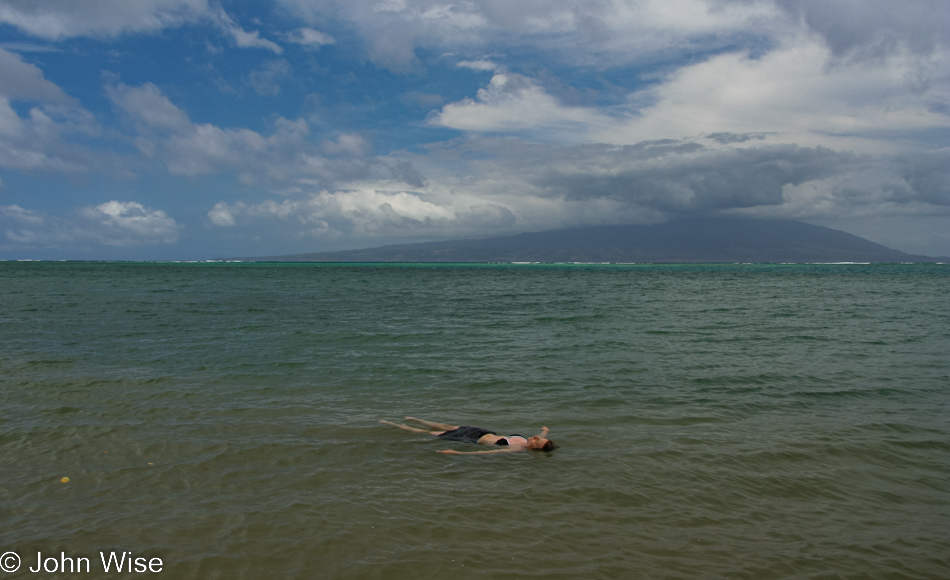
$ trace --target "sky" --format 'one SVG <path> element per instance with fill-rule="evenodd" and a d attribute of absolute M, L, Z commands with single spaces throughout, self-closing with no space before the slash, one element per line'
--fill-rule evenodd
<path fill-rule="evenodd" d="M 798 220 L 843 230 L 909 253 L 950 257 L 950 3 L 942 0 L 431 0 L 0 0 L 0 259 L 188 260 L 314 252 L 613 224 L 652 224 L 685 217 L 725 215 Z"/>

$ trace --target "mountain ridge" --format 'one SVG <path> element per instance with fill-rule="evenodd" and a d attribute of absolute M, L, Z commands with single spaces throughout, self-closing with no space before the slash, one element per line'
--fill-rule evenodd
<path fill-rule="evenodd" d="M 791 220 L 761 220 L 745 218 L 690 218 L 654 225 L 598 226 L 518 234 L 491 238 L 465 239 L 390 245 L 364 249 L 231 259 L 247 261 L 312 262 L 603 262 L 626 263 L 636 262 L 683 263 L 747 262 L 755 263 L 802 262 L 934 262 L 947 259 L 908 254 L 842 231 Z"/>

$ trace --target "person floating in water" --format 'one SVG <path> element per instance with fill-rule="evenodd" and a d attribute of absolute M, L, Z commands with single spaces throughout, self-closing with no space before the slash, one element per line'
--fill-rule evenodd
<path fill-rule="evenodd" d="M 408 421 L 415 421 L 430 429 L 422 429 L 403 424 L 399 424 L 380 419 L 380 423 L 391 425 L 410 432 L 423 433 L 438 437 L 445 440 L 479 444 L 499 448 L 490 450 L 463 452 L 448 449 L 437 451 L 446 454 L 488 454 L 518 452 L 530 450 L 545 451 L 552 451 L 558 447 L 555 443 L 547 438 L 549 429 L 542 426 L 540 435 L 536 435 L 528 438 L 515 434 L 505 437 L 499 436 L 494 432 L 483 428 L 468 426 L 456 426 L 423 420 L 412 417 L 404 417 Z"/>

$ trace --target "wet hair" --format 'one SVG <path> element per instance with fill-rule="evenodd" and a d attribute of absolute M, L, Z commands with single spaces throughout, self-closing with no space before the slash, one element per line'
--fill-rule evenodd
<path fill-rule="evenodd" d="M 547 442 L 539 449 L 542 451 L 552 451 L 560 447 L 551 440 L 547 440 Z"/>

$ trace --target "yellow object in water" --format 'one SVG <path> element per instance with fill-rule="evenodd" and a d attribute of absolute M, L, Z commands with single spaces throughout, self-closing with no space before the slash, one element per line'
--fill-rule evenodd
<path fill-rule="evenodd" d="M 63 483 L 68 483 L 70 480 L 70 478 L 68 477 L 64 477 L 59 480 Z"/>

